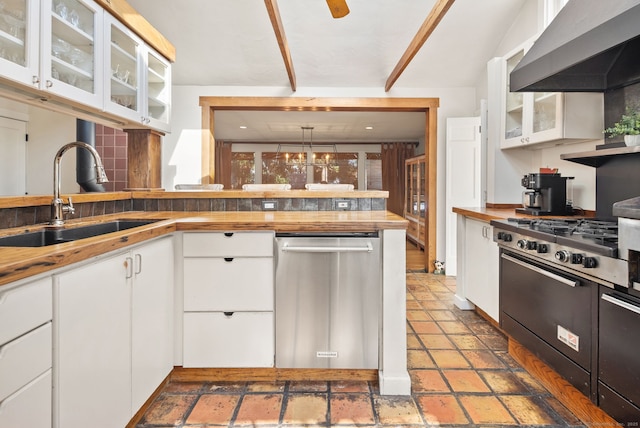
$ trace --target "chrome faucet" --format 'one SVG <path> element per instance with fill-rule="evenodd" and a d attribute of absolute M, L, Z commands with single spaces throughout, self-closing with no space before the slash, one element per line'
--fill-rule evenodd
<path fill-rule="evenodd" d="M 71 197 L 68 198 L 68 204 L 64 203 L 60 196 L 60 162 L 63 155 L 67 150 L 73 147 L 84 148 L 88 150 L 94 158 L 96 171 L 96 183 L 105 183 L 109 181 L 106 175 L 101 159 L 95 148 L 90 145 L 83 142 L 76 141 L 68 143 L 61 147 L 55 156 L 54 160 L 53 195 L 53 199 L 51 203 L 51 216 L 50 225 L 56 227 L 64 226 L 64 214 L 73 214 L 75 211 Z"/>

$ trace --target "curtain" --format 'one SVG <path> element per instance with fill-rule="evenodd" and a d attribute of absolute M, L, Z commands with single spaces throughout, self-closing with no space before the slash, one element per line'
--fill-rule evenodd
<path fill-rule="evenodd" d="M 382 187 L 389 192 L 389 197 L 387 201 L 387 210 L 402 216 L 404 204 L 404 191 L 406 183 L 405 170 L 405 160 L 414 156 L 415 143 L 384 143 L 381 148 L 382 166 Z"/>
<path fill-rule="evenodd" d="M 217 139 L 215 142 L 215 160 L 214 183 L 223 184 L 225 189 L 231 189 L 231 168 L 232 148 L 231 143 L 226 143 Z"/>

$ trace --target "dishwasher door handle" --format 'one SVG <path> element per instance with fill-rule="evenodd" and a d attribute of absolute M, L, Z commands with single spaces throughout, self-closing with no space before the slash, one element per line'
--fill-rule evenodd
<path fill-rule="evenodd" d="M 566 278 L 538 267 L 519 260 L 506 254 L 500 254 L 503 259 L 521 266 L 532 271 L 568 286 L 575 287 L 580 284 L 578 281 L 571 280 Z"/>
<path fill-rule="evenodd" d="M 345 252 L 349 252 L 353 253 L 358 252 L 373 252 L 373 247 L 371 243 L 367 243 L 366 247 L 360 246 L 293 246 L 288 243 L 284 243 L 282 247 L 282 251 L 287 252 L 312 253 L 324 253 Z"/>

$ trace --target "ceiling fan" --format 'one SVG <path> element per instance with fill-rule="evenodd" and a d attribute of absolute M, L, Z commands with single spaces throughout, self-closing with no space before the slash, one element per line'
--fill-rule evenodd
<path fill-rule="evenodd" d="M 331 12 L 333 18 L 341 18 L 345 16 L 350 13 L 346 0 L 326 0 Z"/>

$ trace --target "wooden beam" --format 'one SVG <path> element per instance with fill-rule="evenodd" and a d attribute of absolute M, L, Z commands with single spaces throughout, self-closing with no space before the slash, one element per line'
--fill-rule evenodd
<path fill-rule="evenodd" d="M 388 92 L 399 77 L 435 29 L 455 0 L 437 0 L 437 2 L 412 40 L 407 49 L 391 73 L 385 84 L 385 91 Z"/>
<path fill-rule="evenodd" d="M 99 5 L 133 31 L 165 58 L 171 62 L 175 62 L 176 56 L 176 49 L 172 44 L 125 0 L 96 0 Z"/>
<path fill-rule="evenodd" d="M 439 98 L 329 98 L 307 97 L 236 97 L 200 96 L 199 105 L 203 108 L 210 108 L 215 110 L 262 111 L 352 111 L 425 112 L 432 108 L 439 108 Z M 208 122 L 204 122 L 205 129 L 209 128 Z"/>
<path fill-rule="evenodd" d="M 277 0 L 265 0 L 265 4 L 268 12 L 277 41 L 282 55 L 292 91 L 296 91 L 296 78 L 289 49 L 277 3 Z"/>

